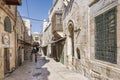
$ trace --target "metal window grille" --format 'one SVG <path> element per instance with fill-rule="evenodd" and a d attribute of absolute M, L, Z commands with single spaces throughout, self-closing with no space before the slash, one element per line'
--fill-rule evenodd
<path fill-rule="evenodd" d="M 105 61 L 113 63 L 115 63 L 116 65 L 117 61 L 117 45 L 116 38 L 117 40 L 116 35 L 116 25 L 117 27 L 116 22 L 117 22 L 116 18 L 117 20 L 116 15 L 116 8 L 113 8 L 100 15 L 96 17 L 95 18 L 96 27 L 95 28 L 95 57 L 96 59 Z"/>

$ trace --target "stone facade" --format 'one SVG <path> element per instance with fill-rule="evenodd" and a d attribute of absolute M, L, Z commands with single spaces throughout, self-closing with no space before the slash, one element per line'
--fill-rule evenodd
<path fill-rule="evenodd" d="M 50 43 L 52 38 L 51 27 L 51 23 L 49 22 L 47 22 L 47 24 L 43 25 L 45 27 L 43 32 L 42 41 L 42 47 L 41 45 L 42 49 L 42 54 L 44 54 L 46 56 L 50 56 L 51 54 L 51 44 Z M 44 22 L 46 23 L 46 21 Z"/>
<path fill-rule="evenodd" d="M 65 42 L 65 46 L 64 53 L 67 53 L 64 55 L 65 59 L 65 64 L 68 68 L 80 73 L 87 77 L 88 79 L 93 80 L 120 80 L 119 74 L 120 76 L 119 65 L 119 36 L 118 36 L 120 31 L 119 30 L 119 4 L 120 0 L 99 0 L 98 2 L 94 2 L 92 1 L 94 4 L 90 5 L 91 3 L 91 0 L 70 0 L 70 3 L 69 1 L 67 6 L 66 4 L 64 8 L 63 25 L 64 33 L 67 37 L 66 41 Z M 96 28 L 95 18 L 101 14 L 115 7 L 117 11 L 116 10 L 117 17 L 116 22 L 117 24 L 116 29 L 117 27 L 116 35 L 115 35 L 117 38 L 116 42 L 117 42 L 117 59 L 116 63 L 108 62 L 110 61 L 99 60 L 97 59 L 95 53 L 96 55 L 95 48 L 96 50 L 95 43 L 95 33 L 95 26 Z"/>
<path fill-rule="evenodd" d="M 13 6 L 7 5 L 2 1 L 4 0 L 0 0 L 0 30 L 1 28 L 0 33 L 1 36 L 0 41 L 0 80 L 3 78 L 4 78 L 5 74 L 7 74 L 9 72 L 13 71 L 15 68 L 15 21 L 16 17 L 15 19 L 16 9 L 17 9 L 16 6 Z M 9 30 L 8 28 L 9 26 Z"/>
<path fill-rule="evenodd" d="M 24 50 L 25 46 L 24 48 L 25 39 L 25 35 L 24 37 L 25 33 L 24 34 L 25 30 L 25 25 L 22 19 L 22 17 L 21 17 L 19 12 L 17 10 L 17 15 L 16 28 L 16 42 L 17 40 L 16 47 L 16 67 L 20 66 L 20 64 L 21 66 L 24 61 Z"/>
<path fill-rule="evenodd" d="M 89 68 L 89 64 L 90 54 L 88 48 L 88 44 L 89 46 L 88 42 L 89 38 L 88 40 L 88 34 L 89 36 L 88 32 L 89 22 L 88 24 L 89 12 L 88 14 L 89 9 L 88 5 L 89 1 L 85 0 L 71 0 L 69 1 L 67 7 L 65 4 L 64 12 L 63 21 L 63 25 L 64 33 L 67 37 L 66 41 L 65 42 L 65 48 L 67 49 L 64 49 L 64 53 L 65 53 L 67 54 L 64 54 L 65 60 L 65 62 L 64 62 L 66 66 L 70 69 L 74 70 L 81 73 L 82 74 L 88 77 L 89 77 L 89 72 L 90 74 Z"/>
<path fill-rule="evenodd" d="M 118 57 L 120 56 L 119 53 L 119 43 L 120 45 L 119 40 L 120 42 L 119 37 L 120 36 L 118 36 L 120 32 L 119 29 L 120 31 L 119 26 L 119 21 L 120 5 L 119 0 L 101 0 L 95 4 L 93 4 L 90 8 L 90 24 L 91 22 L 90 27 L 90 51 L 91 57 L 90 55 L 91 63 L 91 77 L 92 79 L 103 80 L 120 80 L 120 76 L 119 78 L 120 73 L 120 69 L 119 66 L 120 68 L 119 63 L 120 65 L 119 60 L 120 58 Z M 100 16 L 99 15 L 104 13 L 108 11 L 113 8 L 115 7 L 116 8 L 116 12 L 114 11 L 115 12 L 117 17 L 116 16 L 116 21 L 117 25 L 115 26 L 117 31 L 116 30 L 116 35 L 115 35 L 117 38 L 116 43 L 117 41 L 117 51 L 116 55 L 117 53 L 116 57 L 117 55 L 116 59 L 116 63 L 106 62 L 108 61 L 103 61 L 95 59 L 95 44 L 94 46 L 95 42 L 95 20 L 96 16 Z"/>
<path fill-rule="evenodd" d="M 37 32 L 33 32 L 35 33 L 32 33 L 33 40 L 32 43 L 36 42 L 40 43 L 38 44 L 41 45 L 41 39 L 42 41 L 41 37 L 42 37 L 41 33 Z"/>
<path fill-rule="evenodd" d="M 31 49 L 32 45 L 31 47 L 32 43 L 32 39 L 31 30 L 31 23 L 29 19 L 23 19 L 23 21 L 25 25 L 25 36 L 24 34 L 25 42 L 24 44 L 26 45 L 24 46 L 25 52 L 25 56 L 24 54 L 25 60 L 30 60 Z"/>
<path fill-rule="evenodd" d="M 53 6 L 50 11 L 49 16 L 51 22 L 52 20 L 52 16 L 57 9 L 62 10 L 63 12 L 63 17 L 62 15 L 63 23 L 63 37 L 66 37 L 63 48 L 64 58 L 64 64 L 70 69 L 80 73 L 86 77 L 90 80 L 120 80 L 120 76 L 119 78 L 120 72 L 120 57 L 119 59 L 120 53 L 119 49 L 120 45 L 120 36 L 119 38 L 120 30 L 119 26 L 120 24 L 120 0 L 55 0 L 55 2 Z M 52 33 L 52 29 L 51 32 L 47 32 L 50 27 L 47 27 L 45 33 L 44 33 L 46 36 L 45 38 L 43 34 L 44 40 L 46 39 L 46 44 L 47 42 L 49 43 L 50 38 L 47 37 L 48 35 Z M 56 41 L 55 44 L 59 44 L 59 41 Z M 100 20 L 98 19 L 102 17 L 102 19 Z M 98 16 L 102 15 L 101 16 L 101 17 Z M 98 27 L 99 25 L 100 27 L 100 28 Z M 105 39 L 108 38 L 107 40 Z M 103 41 L 98 41 L 101 40 Z M 100 33 L 99 31 L 100 29 Z M 101 36 L 102 34 L 102 38 Z"/>
<path fill-rule="evenodd" d="M 63 49 L 64 45 L 64 42 L 65 38 L 63 38 L 63 22 L 62 24 L 63 20 L 62 22 L 63 18 L 62 20 L 63 16 L 63 1 L 62 0 L 60 1 L 61 0 L 56 0 L 53 5 L 50 11 L 49 17 L 51 21 L 51 25 L 52 29 L 51 31 L 52 35 L 51 44 L 51 57 L 55 59 L 53 60 L 59 61 L 63 63 L 64 63 L 64 55 L 63 51 L 64 47 Z"/>
<path fill-rule="evenodd" d="M 63 14 L 63 29 L 64 37 L 66 37 L 65 44 L 63 47 L 64 57 L 64 63 L 68 68 L 73 70 L 82 74 L 91 80 L 118 80 L 120 79 L 119 74 L 120 74 L 119 71 L 119 36 L 118 36 L 120 31 L 119 30 L 119 9 L 120 1 L 118 0 L 96 0 L 98 1 L 92 0 L 72 0 L 68 1 L 67 0 L 63 1 L 59 0 L 57 1 L 55 1 L 55 3 L 52 8 L 49 16 L 50 20 L 52 20 L 52 16 L 56 10 L 62 8 Z M 117 45 L 116 61 L 117 62 L 113 63 L 109 61 L 110 59 L 108 61 L 100 60 L 97 59 L 95 53 L 96 55 L 95 48 L 96 50 L 95 43 L 96 45 L 95 40 L 95 24 L 96 26 L 95 19 L 96 17 L 114 7 L 116 7 L 116 17 L 117 15 L 116 24 L 117 22 L 116 31 L 117 29 L 116 33 L 117 41 L 116 39 Z M 45 34 L 48 36 L 49 32 Z M 48 39 L 46 37 L 44 38 L 48 40 Z M 60 42 L 56 42 L 56 44 L 58 43 Z M 59 2 L 60 4 L 56 3 Z M 46 29 L 46 31 L 48 27 L 49 28 L 48 26 Z M 67 4 L 66 2 L 64 1 L 67 1 Z M 64 6 L 63 3 L 65 4 Z M 60 6 L 61 5 L 62 3 L 62 6 Z M 46 41 L 48 42 L 50 41 Z M 58 6 L 59 4 L 59 7 Z"/>
<path fill-rule="evenodd" d="M 53 41 L 52 43 L 54 35 L 53 34 L 53 28 L 52 24 L 53 26 L 52 22 L 53 18 L 52 20 L 54 13 L 55 15 L 55 12 L 59 11 L 57 12 L 62 11 L 63 7 L 63 1 L 61 0 L 55 0 L 54 2 L 53 0 L 53 5 L 50 10 L 49 13 L 49 21 L 44 21 L 43 26 L 43 41 L 42 39 L 43 43 L 43 50 L 45 54 L 46 52 L 48 56 L 51 56 L 52 54 L 51 55 L 52 51 L 52 45 Z M 59 33 L 62 35 L 63 35 L 60 31 Z M 61 27 L 63 26 L 59 26 Z M 47 49 L 47 53 L 46 51 Z M 57 27 L 57 26 L 56 25 L 56 27 Z M 63 28 L 61 28 L 61 29 L 62 29 Z"/>
<path fill-rule="evenodd" d="M 31 33 L 31 27 L 32 27 L 31 23 L 29 19 L 23 19 L 27 32 L 27 33 L 30 37 Z M 29 38 L 28 41 L 29 43 Z"/>

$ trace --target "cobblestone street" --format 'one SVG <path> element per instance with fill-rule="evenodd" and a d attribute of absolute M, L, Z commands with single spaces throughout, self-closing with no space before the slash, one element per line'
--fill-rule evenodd
<path fill-rule="evenodd" d="M 52 59 L 48 59 L 47 57 L 47 59 L 44 57 L 40 57 L 42 58 L 39 58 L 37 63 L 33 62 L 27 61 L 20 67 L 15 71 L 3 80 L 89 80 L 87 79 L 81 75 L 81 74 L 70 71 L 67 69 L 66 68 L 64 65 L 58 62 L 56 62 Z"/>

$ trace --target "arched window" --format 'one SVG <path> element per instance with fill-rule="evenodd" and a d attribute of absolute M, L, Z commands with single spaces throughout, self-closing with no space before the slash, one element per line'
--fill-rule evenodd
<path fill-rule="evenodd" d="M 80 59 L 81 59 L 80 53 L 80 49 L 78 47 L 76 50 L 77 54 L 77 58 Z"/>
<path fill-rule="evenodd" d="M 9 17 L 7 16 L 6 15 L 4 22 L 4 30 L 7 32 L 11 33 L 12 32 L 11 28 L 12 30 L 11 26 L 11 22 Z"/>

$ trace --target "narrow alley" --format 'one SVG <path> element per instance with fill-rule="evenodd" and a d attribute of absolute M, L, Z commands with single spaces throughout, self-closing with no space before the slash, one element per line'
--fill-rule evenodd
<path fill-rule="evenodd" d="M 0 80 L 120 80 L 120 0 L 0 0 Z"/>
<path fill-rule="evenodd" d="M 43 57 L 39 57 L 38 60 L 38 62 L 37 63 L 33 62 L 27 61 L 20 67 L 15 71 L 5 78 L 4 80 L 89 80 L 85 78 L 85 77 L 78 73 L 76 73 L 67 69 L 66 68 L 64 65 L 59 62 L 56 62 L 52 59 Z"/>

